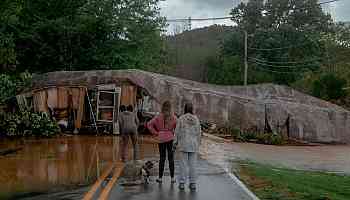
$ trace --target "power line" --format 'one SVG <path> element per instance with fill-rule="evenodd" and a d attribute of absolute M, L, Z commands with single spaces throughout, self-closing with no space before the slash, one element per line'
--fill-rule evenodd
<path fill-rule="evenodd" d="M 231 19 L 231 16 L 226 16 L 228 17 L 220 17 L 204 18 L 191 18 L 191 21 L 203 21 L 216 20 Z M 188 18 L 179 18 L 177 19 L 171 19 L 165 20 L 168 22 L 185 22 L 189 20 Z"/>
<path fill-rule="evenodd" d="M 308 72 L 306 71 L 298 71 L 300 72 L 296 71 L 278 71 L 264 68 L 258 65 L 254 65 L 254 68 L 260 71 L 271 72 L 271 73 L 286 74 L 294 74 Z"/>
<path fill-rule="evenodd" d="M 320 5 L 331 3 L 336 2 L 341 0 L 331 0 L 327 1 L 318 3 Z"/>
<path fill-rule="evenodd" d="M 330 1 L 326 1 L 318 3 L 315 5 L 319 5 L 319 6 L 331 3 L 333 3 L 341 0 L 328 0 Z M 290 10 L 299 11 L 304 11 L 308 9 L 309 8 L 313 8 L 311 6 L 307 6 L 303 8 L 298 8 L 292 9 Z"/>
<path fill-rule="evenodd" d="M 305 46 L 311 43 L 316 43 L 318 42 L 313 40 L 313 39 L 306 37 L 307 39 L 311 39 L 303 43 L 295 45 L 286 46 L 282 47 L 270 48 L 259 48 L 249 47 L 247 48 L 253 50 L 258 51 L 270 51 L 277 50 L 290 49 L 292 48 Z M 260 30 L 258 31 L 262 31 L 264 33 L 269 33 L 269 31 L 265 30 L 258 29 Z M 309 21 L 308 23 L 320 22 L 319 20 L 315 20 L 313 21 Z M 336 0 L 338 1 L 340 0 Z"/>
<path fill-rule="evenodd" d="M 253 50 L 258 51 L 271 51 L 275 50 L 290 49 L 292 48 L 305 46 L 311 43 L 315 43 L 318 41 L 315 41 L 310 38 L 306 37 L 307 39 L 311 39 L 303 43 L 295 45 L 291 45 L 282 47 L 270 48 L 259 48 L 249 47 L 247 48 Z M 268 31 L 264 31 L 267 33 L 268 33 Z"/>
<path fill-rule="evenodd" d="M 305 42 L 304 44 L 298 45 L 292 45 L 283 47 L 269 48 L 258 48 L 248 47 L 248 49 L 259 51 L 270 51 L 275 50 L 290 49 L 296 47 L 305 46 L 306 44 Z"/>
<path fill-rule="evenodd" d="M 202 21 L 217 20 L 230 19 L 233 17 L 229 16 L 222 16 L 224 17 L 219 17 L 203 18 L 191 18 L 192 21 Z M 170 22 L 183 22 L 188 21 L 188 18 L 176 18 L 174 19 L 168 19 L 165 21 Z M 328 0 L 330 1 L 321 2 L 316 5 L 322 5 L 331 3 L 336 2 L 341 0 Z M 299 9 L 294 9 L 297 10 L 301 10 Z M 304 7 L 303 9 L 305 9 Z"/>
<path fill-rule="evenodd" d="M 286 68 L 290 68 L 288 69 L 297 68 L 305 68 L 315 66 L 313 65 L 298 65 L 300 66 L 296 65 L 273 65 L 265 63 L 258 62 L 253 60 L 249 60 L 249 62 L 260 65 L 269 67 L 274 68 L 281 68 L 279 69 Z"/>
<path fill-rule="evenodd" d="M 317 58 L 309 60 L 301 61 L 290 61 L 282 62 L 272 61 L 268 61 L 252 57 L 248 57 L 248 59 L 254 60 L 258 62 L 272 64 L 288 64 L 286 65 L 291 64 L 302 64 L 309 63 L 322 60 L 321 58 Z"/>
<path fill-rule="evenodd" d="M 252 65 L 256 68 L 255 69 L 261 70 L 259 71 L 264 71 L 269 72 L 283 74 L 290 74 L 303 73 L 308 71 L 309 70 L 295 71 L 278 71 L 270 69 L 265 68 L 259 65 Z"/>

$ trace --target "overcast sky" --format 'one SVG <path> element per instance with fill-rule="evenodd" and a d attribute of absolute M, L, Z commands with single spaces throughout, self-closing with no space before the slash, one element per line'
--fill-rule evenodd
<path fill-rule="evenodd" d="M 232 7 L 237 4 L 242 0 L 166 0 L 160 2 L 161 11 L 161 15 L 165 16 L 169 19 L 186 18 L 190 17 L 195 18 L 203 18 L 228 16 Z M 325 8 L 330 11 L 333 17 L 337 21 L 350 21 L 350 0 L 340 0 L 340 1 L 329 4 L 329 8 Z M 223 20 L 200 22 L 192 22 L 192 29 L 211 25 L 216 24 L 221 24 L 232 25 L 232 23 L 229 19 L 227 20 Z M 178 29 L 185 25 L 182 23 L 170 23 L 168 30 L 171 34 L 175 29 L 174 26 L 178 26 Z M 329 1 L 327 0 L 320 0 L 320 2 Z"/>

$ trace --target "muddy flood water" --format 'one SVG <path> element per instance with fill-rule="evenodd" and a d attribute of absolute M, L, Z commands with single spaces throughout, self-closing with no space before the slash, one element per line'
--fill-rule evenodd
<path fill-rule="evenodd" d="M 65 195 L 71 191 L 78 191 L 77 197 L 69 199 L 80 199 L 106 167 L 110 163 L 119 160 L 119 137 L 107 136 L 72 136 L 50 139 L 36 139 L 0 140 L 0 151 L 8 149 L 20 149 L 5 156 L 0 156 L 0 199 L 9 199 L 9 197 L 15 195 L 15 199 L 38 199 L 37 194 L 44 193 Z M 274 165 L 297 169 L 335 172 L 340 173 L 350 174 L 350 145 L 292 146 L 274 146 L 244 143 L 233 143 L 229 142 L 223 143 L 204 138 L 202 141 L 200 152 L 201 158 L 228 171 L 232 170 L 234 161 L 247 160 Z M 158 155 L 158 148 L 156 144 L 150 137 L 144 136 L 140 136 L 140 159 L 157 159 Z M 133 149 L 129 148 L 129 159 L 131 159 Z M 59 199 L 68 199 L 60 197 Z"/>
<path fill-rule="evenodd" d="M 0 199 L 7 199 L 11 197 L 21 198 L 27 196 L 32 196 L 39 193 L 56 192 L 68 190 L 89 185 L 93 183 L 109 163 L 119 159 L 119 137 L 107 136 L 71 136 L 67 137 L 50 139 L 34 139 L 4 140 L 0 141 L 0 149 L 17 149 L 18 151 L 4 156 L 0 156 Z M 149 139 L 140 137 L 140 157 L 142 158 L 155 155 L 157 148 Z M 128 155 L 132 156 L 131 148 Z"/>
<path fill-rule="evenodd" d="M 330 145 L 308 146 L 283 146 L 265 145 L 249 143 L 237 143 L 233 142 L 221 143 L 215 142 L 211 140 L 203 140 L 201 146 L 201 156 L 206 159 L 228 170 L 232 167 L 232 163 L 243 160 L 252 161 L 275 166 L 301 170 L 323 171 L 333 173 L 345 174 L 350 175 L 350 145 Z"/>

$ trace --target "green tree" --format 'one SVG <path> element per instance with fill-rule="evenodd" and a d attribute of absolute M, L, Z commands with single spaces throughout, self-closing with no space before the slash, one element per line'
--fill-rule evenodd
<path fill-rule="evenodd" d="M 346 80 L 342 78 L 337 77 L 335 74 L 329 73 L 330 74 L 325 74 L 318 79 L 313 82 L 313 87 L 312 94 L 317 97 L 322 98 L 326 100 L 335 100 L 343 98 L 347 95 L 346 91 L 342 89 L 346 86 Z"/>
<path fill-rule="evenodd" d="M 2 0 L 0 3 L 0 68 L 2 71 L 9 70 L 13 70 L 17 63 L 17 55 L 15 49 L 15 43 L 14 32 L 16 32 L 16 27 L 19 22 L 18 16 L 21 11 L 20 0 Z"/>
<path fill-rule="evenodd" d="M 17 71 L 29 70 L 33 72 L 42 72 L 60 70 L 118 69 L 127 68 L 150 68 L 159 65 L 161 46 L 161 32 L 164 25 L 164 19 L 159 16 L 158 0 L 63 0 L 59 1 L 53 0 L 31 0 L 19 1 L 13 8 L 8 3 L 2 7 L 6 12 L 15 13 L 16 23 L 4 23 L 2 34 L 12 35 L 15 46 L 15 57 L 17 61 Z M 18 10 L 18 12 L 10 12 L 11 10 Z M 1 17 L 1 22 L 6 21 Z"/>
<path fill-rule="evenodd" d="M 240 29 L 245 30 L 249 33 L 254 33 L 259 26 L 264 22 L 262 22 L 264 7 L 264 0 L 250 0 L 246 3 L 241 2 L 239 5 L 232 9 L 231 13 L 232 17 L 232 21 L 236 23 Z"/>
<path fill-rule="evenodd" d="M 241 84 L 241 66 L 242 64 L 239 57 L 237 56 L 234 56 L 230 57 L 225 57 L 222 59 L 214 57 L 211 57 L 207 59 L 207 63 L 206 64 L 208 68 L 208 82 L 215 84 L 226 85 L 236 85 Z"/>
<path fill-rule="evenodd" d="M 238 30 L 242 31 L 247 31 L 250 37 L 248 39 L 248 51 L 250 67 L 256 69 L 249 74 L 260 73 L 258 82 L 266 82 L 271 80 L 271 75 L 273 82 L 283 84 L 290 84 L 302 77 L 305 72 L 318 70 L 324 61 L 322 58 L 326 58 L 325 43 L 321 40 L 323 33 L 332 30 L 333 23 L 330 15 L 324 13 L 317 0 L 291 0 L 251 0 L 246 3 L 241 3 L 231 11 L 233 21 L 238 24 Z M 227 56 L 238 55 L 243 58 L 243 43 L 242 34 L 237 33 L 232 35 L 230 41 L 223 44 L 223 56 Z M 258 70 L 262 72 L 254 72 Z"/>

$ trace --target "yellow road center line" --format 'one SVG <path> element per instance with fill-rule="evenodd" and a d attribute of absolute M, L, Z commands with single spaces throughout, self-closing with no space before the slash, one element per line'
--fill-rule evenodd
<path fill-rule="evenodd" d="M 110 173 L 112 170 L 114 165 L 113 164 L 109 164 L 107 168 L 94 184 L 91 188 L 85 195 L 83 199 L 84 200 L 92 200 L 93 197 L 96 192 L 102 183 Z"/>
<path fill-rule="evenodd" d="M 123 171 L 124 165 L 123 163 L 117 163 L 115 167 L 114 173 L 112 178 L 102 192 L 98 200 L 107 200 L 110 192 L 112 189 L 115 183 L 118 179 Z"/>

